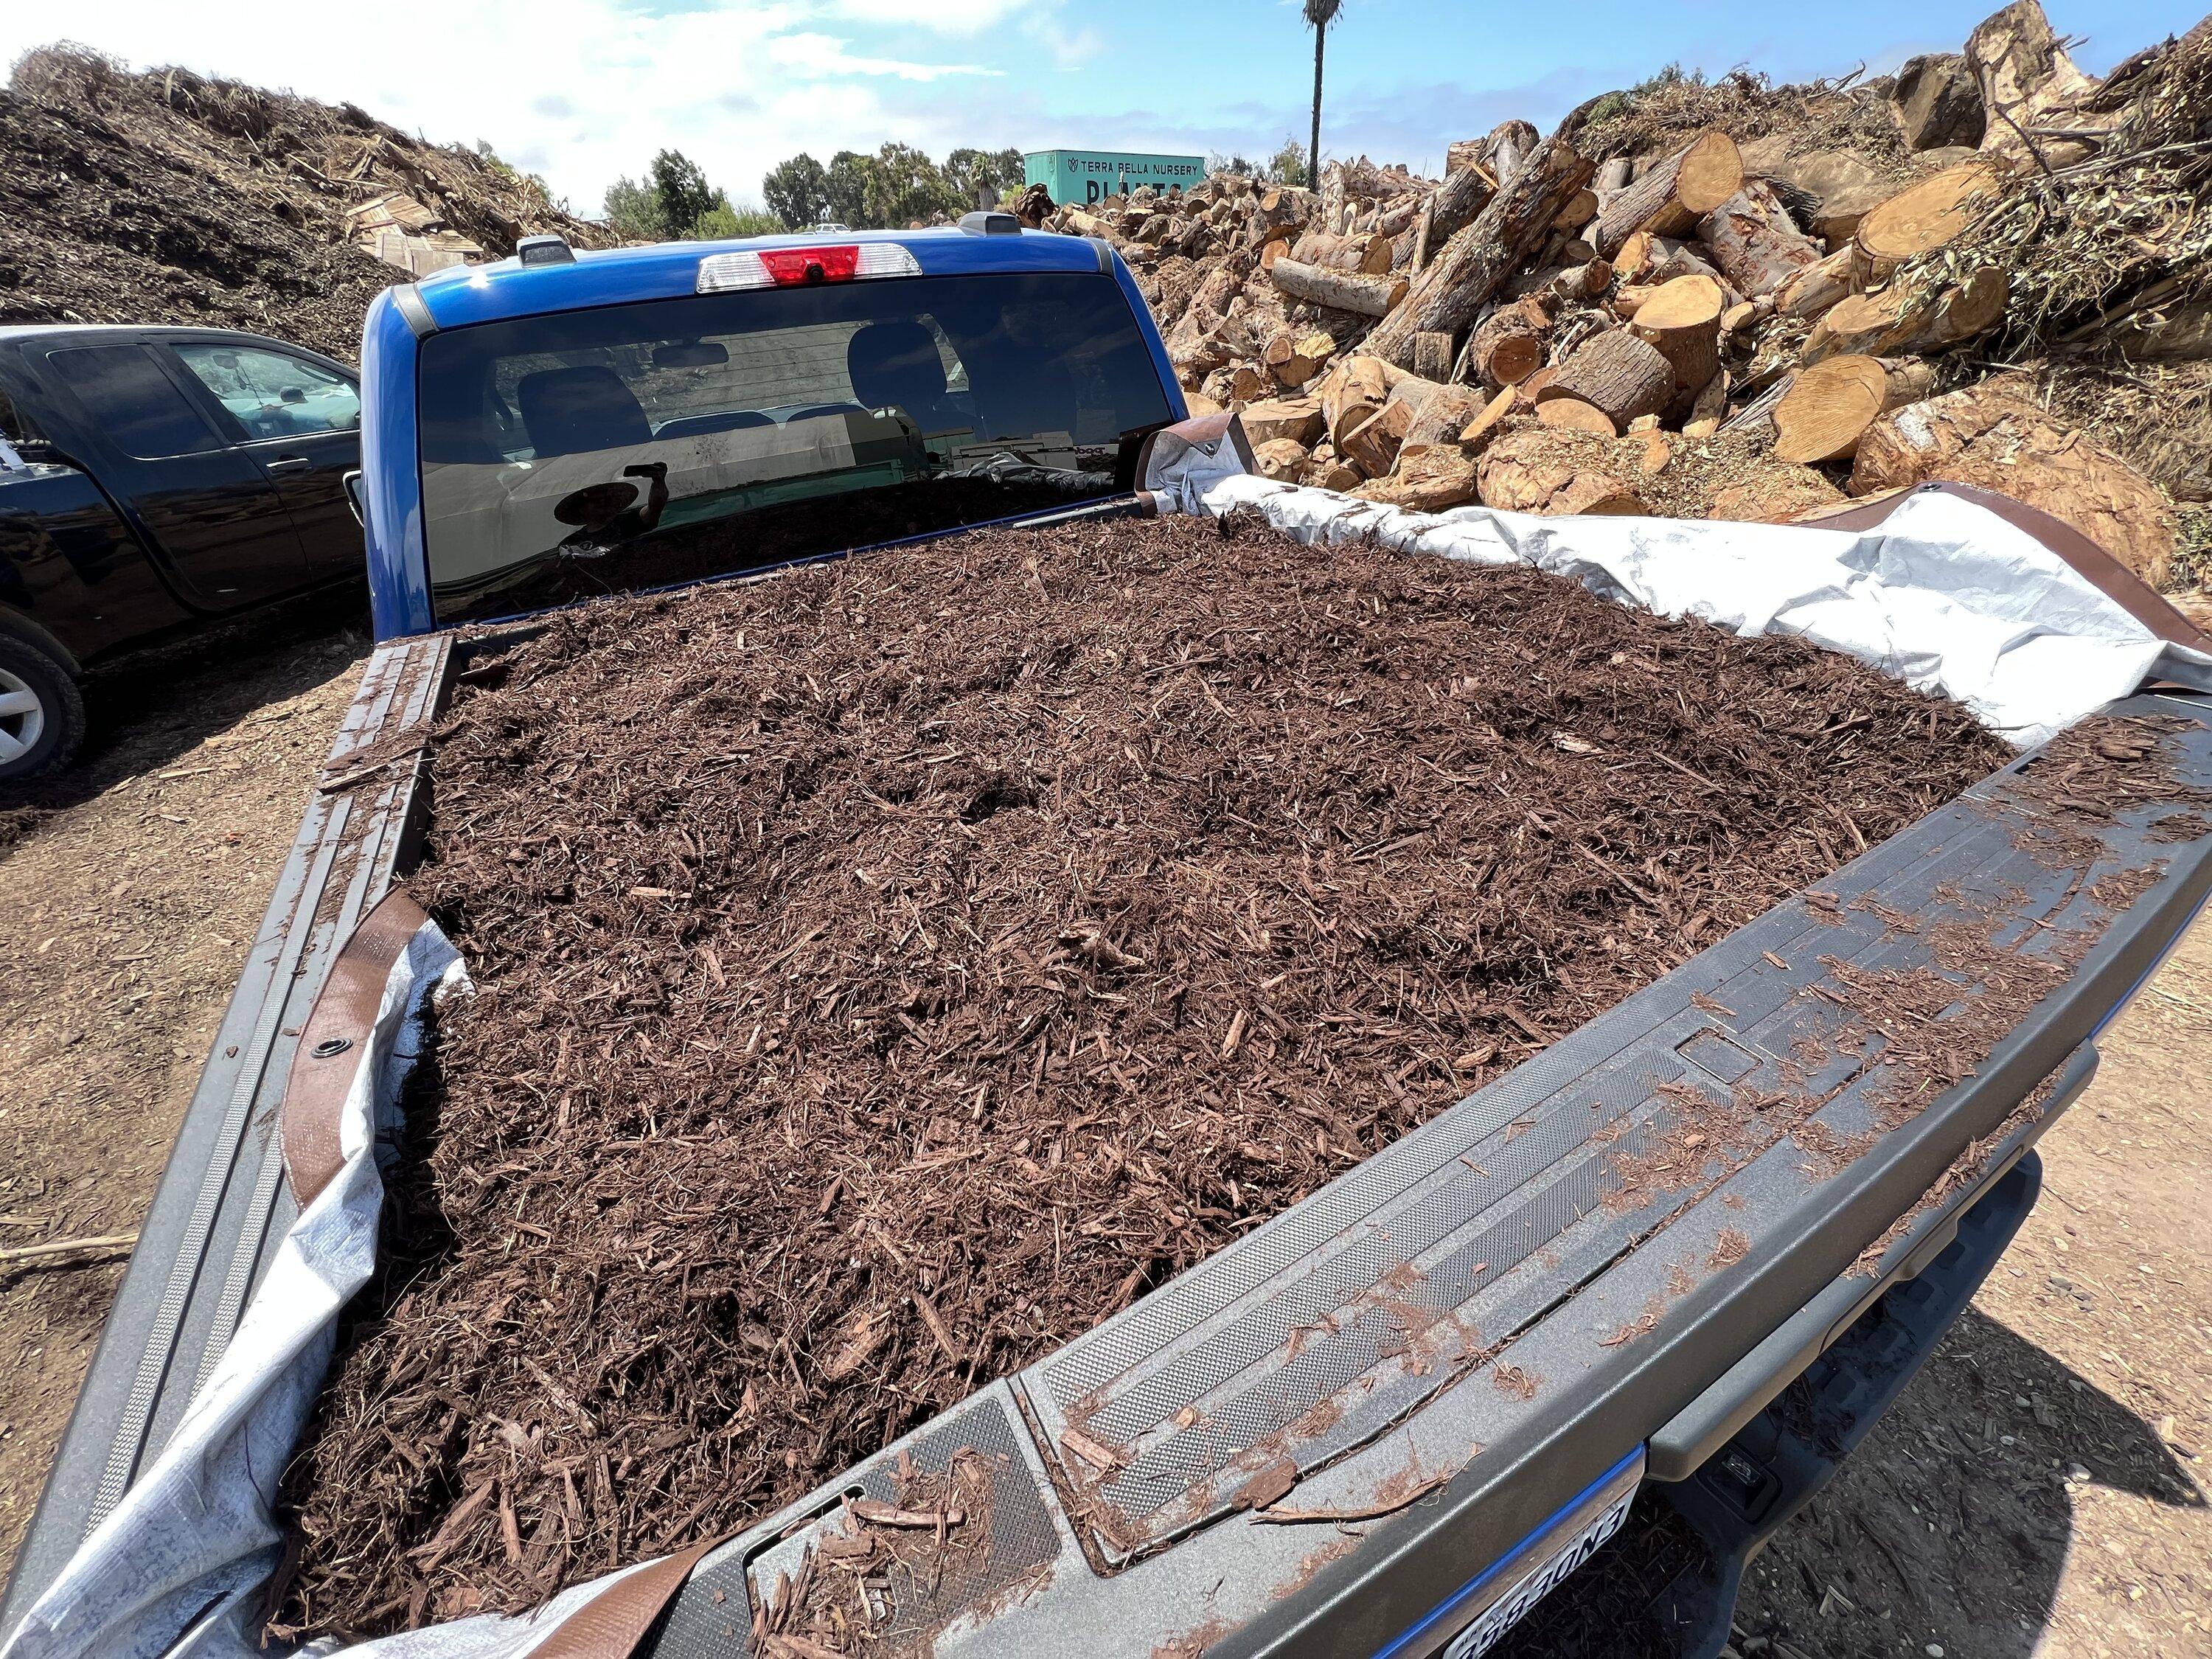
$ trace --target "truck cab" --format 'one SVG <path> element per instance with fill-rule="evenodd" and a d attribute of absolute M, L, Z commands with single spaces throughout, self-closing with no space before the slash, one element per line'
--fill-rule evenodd
<path fill-rule="evenodd" d="M 819 230 L 782 237 L 586 252 L 542 237 L 499 266 L 443 271 L 380 297 L 365 327 L 363 371 L 375 420 L 363 436 L 372 605 L 380 639 L 510 617 L 585 598 L 729 576 L 998 521 L 1131 509 L 1141 442 L 1187 412 L 1163 345 L 1129 271 L 1103 243 L 1024 231 L 1010 215 L 974 213 L 956 228 L 904 232 Z"/>

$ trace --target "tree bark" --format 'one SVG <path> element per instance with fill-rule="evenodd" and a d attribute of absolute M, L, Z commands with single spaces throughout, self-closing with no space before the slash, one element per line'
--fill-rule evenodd
<path fill-rule="evenodd" d="M 1589 178 L 1593 165 L 1574 145 L 1589 107 L 1587 104 L 1572 112 L 1555 131 L 1538 145 L 1517 175 L 1444 247 L 1401 305 L 1370 336 L 1366 349 L 1403 368 L 1411 363 L 1413 336 L 1424 331 L 1447 331 L 1457 336 L 1471 326 L 1480 307 L 1530 252 L 1551 234 L 1551 221 Z"/>
<path fill-rule="evenodd" d="M 1525 120 L 1516 118 L 1500 123 L 1484 140 L 1484 153 L 1490 170 L 1499 189 L 1508 185 L 1540 141 L 1537 130 Z"/>
<path fill-rule="evenodd" d="M 1287 250 L 1289 258 L 1319 268 L 1369 275 L 1386 275 L 1390 269 L 1391 246 L 1388 240 L 1376 236 L 1342 236 L 1316 228 L 1309 228 Z"/>
<path fill-rule="evenodd" d="M 1409 284 L 1404 276 L 1361 275 L 1323 269 L 1284 257 L 1276 260 L 1267 272 L 1276 286 L 1290 296 L 1328 307 L 1376 318 L 1386 317 L 1405 295 Z"/>
<path fill-rule="evenodd" d="M 1822 256 L 1818 247 L 1800 232 L 1764 179 L 1753 179 L 1701 221 L 1700 234 L 1722 272 L 1747 298 L 1766 294 L 1798 272 L 1819 263 Z"/>
<path fill-rule="evenodd" d="M 1486 208 L 1498 191 L 1482 170 L 1469 167 L 1450 174 L 1429 198 L 1427 211 L 1429 229 L 1425 246 L 1432 255 Z M 1406 270 L 1413 265 L 1413 246 L 1418 235 L 1418 224 L 1414 232 L 1401 234 L 1394 247 L 1393 269 Z M 1402 247 L 1405 258 L 1397 257 Z"/>
<path fill-rule="evenodd" d="M 1604 205 L 1589 237 L 1599 253 L 1613 258 L 1634 232 L 1650 228 L 1656 234 L 1678 236 L 1692 230 L 1698 220 L 1738 191 L 1743 183 L 1741 159 L 1733 140 L 1717 131 L 1703 134 L 1654 167 Z"/>
<path fill-rule="evenodd" d="M 1448 332 L 1434 331 L 1419 334 L 1414 338 L 1413 373 L 1424 378 L 1441 382 L 1449 380 L 1454 353 L 1454 339 Z"/>
<path fill-rule="evenodd" d="M 1774 291 L 1776 313 L 1806 320 L 1815 319 L 1850 294 L 1856 250 L 1846 244 L 1816 264 L 1797 271 Z"/>
<path fill-rule="evenodd" d="M 2008 298 L 2008 281 L 2001 270 L 1986 267 L 1956 286 L 1917 290 L 1900 284 L 1840 301 L 1820 318 L 1799 355 L 1801 364 L 1809 365 L 1841 352 L 1882 356 L 1922 353 L 1959 343 L 1984 333 L 2002 319 Z"/>
<path fill-rule="evenodd" d="M 1317 185 L 1320 180 L 1320 142 L 1323 85 L 1323 67 L 1326 24 L 1316 22 L 1313 97 L 1310 146 L 1307 159 L 1307 181 L 1310 185 Z"/>
<path fill-rule="evenodd" d="M 1457 442 L 1468 426 L 1480 416 L 1490 399 L 1474 388 L 1462 386 L 1443 386 L 1420 402 L 1417 414 L 1403 435 L 1402 450 L 1409 450 L 1425 445 Z"/>
<path fill-rule="evenodd" d="M 1602 411 L 1618 429 L 1638 416 L 1660 414 L 1674 401 L 1676 387 L 1674 367 L 1657 349 L 1626 330 L 1613 329 L 1585 340 L 1561 362 L 1539 401 L 1540 415 L 1543 404 L 1560 397 L 1579 398 Z"/>

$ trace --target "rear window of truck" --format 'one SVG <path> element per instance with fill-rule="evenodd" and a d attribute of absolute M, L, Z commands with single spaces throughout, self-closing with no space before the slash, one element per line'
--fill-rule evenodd
<path fill-rule="evenodd" d="M 1127 301 L 1111 277 L 1085 273 L 1012 273 L 854 282 L 692 296 L 473 325 L 431 337 L 422 346 L 419 398 L 423 520 L 434 601 L 441 623 L 514 613 L 579 598 L 696 580 L 1113 496 L 1132 487 L 1134 441 L 1172 418 L 1160 380 Z"/>

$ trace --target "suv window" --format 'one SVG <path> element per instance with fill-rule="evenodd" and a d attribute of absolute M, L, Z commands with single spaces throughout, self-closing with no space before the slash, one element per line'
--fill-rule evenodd
<path fill-rule="evenodd" d="M 68 348 L 49 353 L 47 363 L 108 441 L 133 459 L 155 459 L 209 453 L 226 447 L 228 441 L 169 379 L 154 349 L 140 343 Z"/>
<path fill-rule="evenodd" d="M 305 436 L 358 428 L 361 404 L 352 384 L 343 376 L 289 355 L 264 349 L 215 343 L 178 343 L 173 348 L 185 365 L 244 428 L 250 440 Z"/>

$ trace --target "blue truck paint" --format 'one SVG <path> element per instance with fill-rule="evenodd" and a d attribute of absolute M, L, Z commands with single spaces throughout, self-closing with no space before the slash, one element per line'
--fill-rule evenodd
<path fill-rule="evenodd" d="M 720 252 L 817 246 L 824 242 L 896 243 L 912 251 L 922 276 L 1047 271 L 1109 274 L 1129 305 L 1175 422 L 1188 418 L 1187 404 L 1149 307 L 1123 260 L 1102 242 L 1038 232 L 985 236 L 944 227 L 920 231 L 812 233 L 728 241 L 666 244 L 633 249 L 579 252 L 573 262 L 525 267 L 514 259 L 436 272 L 410 289 L 439 331 L 515 318 L 691 296 L 701 261 Z M 422 523 L 416 416 L 416 374 L 421 341 L 392 290 L 373 302 L 365 324 L 362 359 L 366 415 L 362 436 L 368 578 L 375 636 L 380 641 L 434 629 Z"/>

